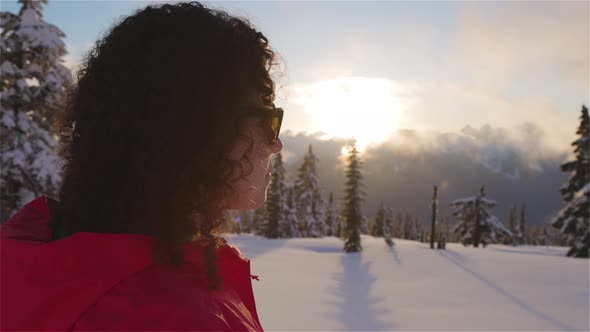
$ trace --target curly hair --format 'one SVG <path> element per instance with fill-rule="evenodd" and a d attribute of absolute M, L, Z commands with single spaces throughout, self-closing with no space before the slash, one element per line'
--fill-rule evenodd
<path fill-rule="evenodd" d="M 60 205 L 58 215 L 49 223 L 58 238 L 82 231 L 102 233 L 134 233 L 152 236 L 157 239 L 154 251 L 154 261 L 178 266 L 184 261 L 182 244 L 193 242 L 205 247 L 205 263 L 211 287 L 216 288 L 220 280 L 216 272 L 216 249 L 226 241 L 216 231 L 222 223 L 222 210 L 218 203 L 232 191 L 232 183 L 252 171 L 252 167 L 243 167 L 243 161 L 230 161 L 226 157 L 246 120 L 239 110 L 248 96 L 257 93 L 266 105 L 271 105 L 274 98 L 274 83 L 271 77 L 271 69 L 275 64 L 275 54 L 269 47 L 267 38 L 246 20 L 191 2 L 146 7 L 123 19 L 98 40 L 90 52 L 86 55 L 77 75 L 77 84 L 69 90 L 64 115 L 58 125 L 62 146 L 64 180 L 59 193 Z"/>

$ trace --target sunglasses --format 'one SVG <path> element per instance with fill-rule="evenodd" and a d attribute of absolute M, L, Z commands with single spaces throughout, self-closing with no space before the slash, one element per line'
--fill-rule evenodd
<path fill-rule="evenodd" d="M 257 107 L 253 108 L 249 108 L 243 113 L 248 116 L 259 118 L 262 120 L 263 127 L 269 131 L 269 140 L 271 144 L 275 144 L 278 140 L 284 112 L 282 108 L 276 108 L 273 104 L 271 108 Z"/>

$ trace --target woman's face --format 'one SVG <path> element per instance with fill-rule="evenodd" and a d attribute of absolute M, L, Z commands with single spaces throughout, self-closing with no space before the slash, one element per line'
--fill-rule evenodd
<path fill-rule="evenodd" d="M 236 194 L 229 198 L 225 205 L 230 209 L 256 209 L 262 207 L 266 199 L 266 191 L 271 179 L 271 155 L 281 151 L 283 146 L 280 138 L 273 144 L 269 143 L 268 132 L 262 127 L 260 118 L 251 117 L 253 118 L 247 118 L 245 124 L 241 130 L 237 140 L 229 154 L 229 159 L 242 163 L 243 168 L 246 172 L 251 169 L 251 173 L 236 181 L 233 185 Z"/>

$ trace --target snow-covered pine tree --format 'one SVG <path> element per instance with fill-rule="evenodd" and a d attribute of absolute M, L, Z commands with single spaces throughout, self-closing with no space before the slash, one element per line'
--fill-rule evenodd
<path fill-rule="evenodd" d="M 374 227 L 375 221 L 375 217 L 374 217 L 369 220 L 368 221 L 368 230 L 369 230 L 367 234 L 370 235 L 371 235 L 372 231 Z M 362 234 L 363 234 L 362 230 L 361 233 Z"/>
<path fill-rule="evenodd" d="M 525 237 L 524 234 L 526 234 L 526 218 L 525 213 L 526 209 L 526 205 L 522 204 L 524 205 L 521 208 L 520 218 L 519 221 L 518 226 L 519 234 L 522 234 L 520 238 L 518 238 L 518 243 L 523 245 L 528 243 L 528 241 L 525 241 Z"/>
<path fill-rule="evenodd" d="M 337 236 L 336 212 L 334 204 L 333 194 L 334 193 L 330 192 L 327 206 L 326 207 L 324 225 L 325 223 L 325 235 L 328 236 Z"/>
<path fill-rule="evenodd" d="M 438 209 L 438 202 L 437 195 L 438 189 L 436 185 L 435 184 L 433 191 L 433 197 L 431 205 L 432 207 L 431 231 L 430 234 L 431 234 L 430 239 L 430 245 L 431 249 L 434 249 L 435 236 L 436 232 L 436 220 Z"/>
<path fill-rule="evenodd" d="M 345 237 L 345 231 L 346 227 L 344 218 L 342 217 L 342 213 L 338 213 L 336 217 L 337 225 L 336 231 L 336 235 L 340 238 L 344 239 Z M 337 209 L 337 211 L 341 211 L 339 210 Z"/>
<path fill-rule="evenodd" d="M 399 211 L 396 215 L 393 225 L 393 232 L 392 237 L 397 238 L 403 238 L 403 230 L 402 225 L 403 227 L 402 217 L 400 212 Z"/>
<path fill-rule="evenodd" d="M 265 227 L 267 218 L 267 210 L 265 206 L 260 207 L 260 208 L 253 210 L 252 229 L 253 233 L 256 235 L 264 236 Z"/>
<path fill-rule="evenodd" d="M 272 174 L 270 186 L 268 192 L 268 198 L 266 203 L 267 217 L 264 227 L 264 236 L 268 238 L 273 238 L 284 237 L 280 232 L 280 225 L 284 223 L 285 211 L 285 199 L 284 195 L 285 189 L 285 170 L 283 165 L 281 152 L 279 152 L 274 158 L 272 165 Z"/>
<path fill-rule="evenodd" d="M 393 212 L 390 208 L 386 208 L 385 211 L 385 219 L 383 225 L 383 236 L 386 243 L 390 248 L 394 245 L 393 238 Z"/>
<path fill-rule="evenodd" d="M 62 63 L 62 57 L 68 53 L 62 40 L 65 35 L 59 28 L 43 20 L 42 7 L 48 0 L 18 0 L 22 6 L 18 14 L 7 12 L 0 12 L 0 69 L 2 76 L 0 83 L 0 152 L 1 156 L 0 179 L 0 221 L 4 221 L 21 206 L 40 194 L 55 195 L 61 180 L 56 140 L 50 128 L 55 114 L 60 108 L 68 86 L 71 82 L 71 73 Z"/>
<path fill-rule="evenodd" d="M 361 234 L 365 234 L 365 235 L 369 234 L 369 219 L 364 216 L 363 215 L 361 222 Z"/>
<path fill-rule="evenodd" d="M 371 228 L 369 233 L 371 236 L 382 237 L 384 236 L 383 231 L 385 223 L 386 218 L 387 210 L 383 202 L 381 202 L 380 206 L 376 213 L 374 220 L 371 224 Z"/>
<path fill-rule="evenodd" d="M 590 182 L 590 120 L 587 107 L 583 104 L 580 119 L 580 124 L 576 132 L 576 134 L 580 137 L 571 144 L 574 148 L 575 160 L 564 163 L 560 167 L 563 172 L 570 172 L 571 174 L 567 182 L 559 189 L 563 200 L 567 203 L 573 200 L 577 192 Z"/>
<path fill-rule="evenodd" d="M 437 249 L 446 249 L 446 243 L 450 241 L 448 234 L 449 234 L 449 230 L 448 232 L 449 226 L 448 217 L 444 216 L 441 220 L 440 218 L 439 226 L 437 228 Z"/>
<path fill-rule="evenodd" d="M 550 244 L 550 237 L 546 226 L 543 226 L 541 233 L 538 236 L 536 240 L 536 243 L 539 245 L 546 246 Z"/>
<path fill-rule="evenodd" d="M 315 237 L 323 237 L 325 233 L 324 217 L 323 212 L 324 214 L 324 202 L 318 189 L 318 194 L 312 202 L 311 214 L 313 222 L 309 223 L 310 227 L 308 229 L 309 231 L 308 236 Z"/>
<path fill-rule="evenodd" d="M 529 234 L 531 235 L 528 244 L 538 246 L 539 244 L 539 238 L 543 233 L 543 228 L 539 226 L 532 226 L 530 231 Z"/>
<path fill-rule="evenodd" d="M 576 132 L 580 137 L 573 142 L 575 156 L 575 160 L 564 163 L 561 167 L 562 172 L 571 172 L 570 178 L 560 189 L 561 195 L 566 204 L 554 218 L 551 223 L 553 227 L 559 229 L 561 233 L 567 236 L 567 245 L 572 247 L 567 254 L 569 256 L 588 258 L 590 245 L 590 120 L 587 107 L 583 104 L 580 119 L 580 124 Z"/>
<path fill-rule="evenodd" d="M 236 219 L 240 226 L 240 231 L 244 233 L 251 233 L 253 230 L 253 210 L 244 210 L 240 211 L 238 216 Z"/>
<path fill-rule="evenodd" d="M 443 225 L 444 225 L 445 243 L 446 245 L 446 242 L 452 242 L 453 239 L 451 234 L 450 231 L 451 227 L 450 222 L 450 218 L 449 216 L 445 216 L 444 218 Z"/>
<path fill-rule="evenodd" d="M 516 217 L 517 208 L 515 204 L 510 210 L 509 213 L 508 220 L 508 224 L 507 228 L 511 231 L 512 236 L 510 237 L 505 237 L 504 240 L 504 244 L 516 246 L 520 242 L 523 237 L 520 231 L 520 227 L 518 227 Z"/>
<path fill-rule="evenodd" d="M 554 246 L 560 246 L 561 237 L 564 235 L 558 231 L 558 230 L 554 228 L 549 224 L 548 224 L 546 228 L 547 234 L 547 245 Z"/>
<path fill-rule="evenodd" d="M 362 164 L 358 155 L 358 151 L 353 143 L 349 148 L 349 154 L 347 159 L 348 163 L 346 167 L 345 174 L 346 179 L 344 192 L 343 209 L 343 218 L 346 226 L 344 231 L 345 235 L 345 243 L 343 248 L 345 252 L 357 252 L 362 250 L 360 234 L 363 220 L 363 216 L 361 208 L 364 192 L 361 190 L 362 182 L 361 166 Z"/>
<path fill-rule="evenodd" d="M 417 217 L 416 217 L 414 221 L 414 226 L 412 238 L 415 240 L 419 241 L 424 242 L 424 235 L 423 224 L 422 220 Z"/>
<path fill-rule="evenodd" d="M 312 146 L 309 144 L 308 153 L 304 156 L 304 160 L 298 171 L 298 176 L 295 185 L 295 190 L 297 209 L 297 216 L 300 223 L 300 233 L 302 237 L 320 237 L 324 235 L 323 201 L 317 178 L 317 167 L 316 165 L 319 161 L 312 151 Z"/>
<path fill-rule="evenodd" d="M 405 214 L 404 223 L 404 239 L 411 240 L 413 235 L 414 223 L 414 219 L 410 212 Z"/>
<path fill-rule="evenodd" d="M 485 197 L 485 186 L 481 186 L 479 195 L 465 198 L 453 201 L 450 206 L 455 208 L 453 215 L 460 221 L 452 230 L 465 246 L 472 244 L 476 247 L 481 243 L 485 246 L 490 242 L 496 241 L 496 237 L 498 233 L 503 233 L 507 236 L 512 236 L 511 232 L 499 221 L 497 217 L 491 214 L 488 210 L 497 205 L 495 201 L 490 200 Z"/>
<path fill-rule="evenodd" d="M 226 210 L 224 211 L 223 212 L 223 224 L 224 230 L 222 227 L 222 230 L 228 231 L 228 232 L 237 234 L 241 233 L 240 225 L 237 221 L 239 216 L 238 211 L 234 210 Z"/>
<path fill-rule="evenodd" d="M 294 199 L 294 190 L 292 186 L 286 187 L 285 213 L 285 217 L 283 218 L 283 222 L 280 226 L 280 233 L 282 238 L 290 238 L 299 237 L 299 223 L 297 217 L 295 200 Z"/>
<path fill-rule="evenodd" d="M 590 213 L 590 183 L 578 191 L 574 196 L 573 200 L 568 203 L 558 214 L 552 223 L 553 227 L 558 228 L 562 234 L 567 235 L 566 244 L 571 247 L 567 254 L 569 257 L 589 258 L 590 240 L 590 229 L 589 225 Z"/>

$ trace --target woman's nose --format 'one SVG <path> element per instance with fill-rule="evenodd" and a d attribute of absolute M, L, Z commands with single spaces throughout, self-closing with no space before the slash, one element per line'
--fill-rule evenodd
<path fill-rule="evenodd" d="M 279 137 L 276 142 L 271 145 L 271 152 L 274 154 L 279 153 L 283 148 L 283 144 L 281 139 Z"/>

